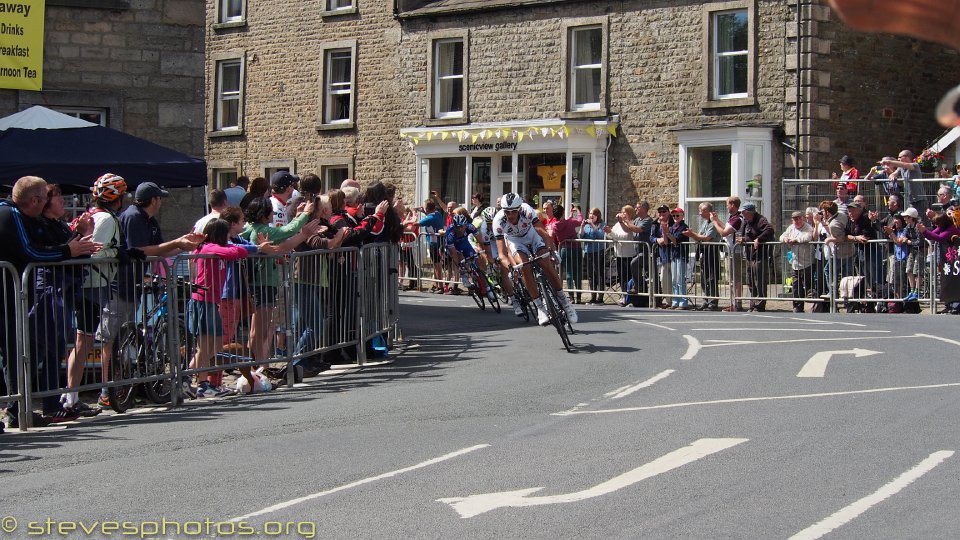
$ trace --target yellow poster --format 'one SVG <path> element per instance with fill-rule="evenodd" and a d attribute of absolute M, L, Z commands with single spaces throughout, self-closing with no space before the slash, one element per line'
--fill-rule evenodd
<path fill-rule="evenodd" d="M 0 89 L 20 89 L 37 91 L 42 90 L 45 0 L 0 0 Z"/>

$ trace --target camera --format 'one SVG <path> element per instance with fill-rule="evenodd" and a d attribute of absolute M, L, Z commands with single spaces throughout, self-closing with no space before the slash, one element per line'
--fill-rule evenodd
<path fill-rule="evenodd" d="M 377 205 L 372 203 L 365 203 L 363 207 L 363 217 L 371 216 L 375 214 Z"/>

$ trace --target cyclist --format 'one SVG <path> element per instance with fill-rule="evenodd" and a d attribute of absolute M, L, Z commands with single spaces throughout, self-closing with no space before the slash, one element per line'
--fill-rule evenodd
<path fill-rule="evenodd" d="M 518 258 L 526 264 L 532 256 L 539 256 L 554 250 L 554 243 L 537 216 L 536 210 L 524 202 L 520 196 L 514 193 L 508 193 L 502 196 L 500 204 L 501 210 L 494 216 L 493 227 L 498 251 L 502 254 L 509 253 L 514 259 Z M 562 291 L 562 283 L 556 270 L 546 257 L 537 261 L 548 279 L 551 286 L 558 292 L 557 297 L 571 323 L 576 323 L 578 319 L 577 313 L 569 299 Z M 530 266 L 526 265 L 522 269 L 524 282 L 538 310 L 538 323 L 543 327 L 551 322 L 541 298 Z"/>
<path fill-rule="evenodd" d="M 499 199 L 495 207 L 488 207 L 483 210 L 480 217 L 480 224 L 478 228 L 480 232 L 481 245 L 484 250 L 486 257 L 498 266 L 501 278 L 500 281 L 504 293 L 509 300 L 513 305 L 515 315 L 519 317 L 523 317 L 523 309 L 518 302 L 512 301 L 514 294 L 514 290 L 512 281 L 510 277 L 510 262 L 506 258 L 500 259 L 495 240 L 492 241 L 494 236 L 493 231 L 493 219 L 499 209 Z"/>
<path fill-rule="evenodd" d="M 476 252 L 469 239 L 471 235 L 480 240 L 480 232 L 471 224 L 468 216 L 460 213 L 454 213 L 451 218 L 451 223 L 445 234 L 445 245 L 452 258 L 454 267 L 458 267 L 463 258 L 476 257 Z M 469 276 L 465 271 L 461 271 L 461 280 L 468 289 L 472 286 Z M 486 267 L 484 259 L 477 259 L 481 269 L 484 272 Z"/>

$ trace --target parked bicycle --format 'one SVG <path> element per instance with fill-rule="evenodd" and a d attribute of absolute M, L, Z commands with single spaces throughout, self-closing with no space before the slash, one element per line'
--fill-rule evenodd
<path fill-rule="evenodd" d="M 568 333 L 574 333 L 572 326 L 568 320 L 561 301 L 557 294 L 563 294 L 562 291 L 556 291 L 550 284 L 539 263 L 540 259 L 555 258 L 556 254 L 552 252 L 547 252 L 542 255 L 536 256 L 526 262 L 514 267 L 517 272 L 518 281 L 522 284 L 522 277 L 519 273 L 523 266 L 530 265 L 539 291 L 550 322 L 558 332 L 566 350 L 571 353 L 572 345 Z M 533 304 L 532 300 L 528 303 Z"/>
<path fill-rule="evenodd" d="M 113 362 L 110 367 L 110 376 L 113 381 L 136 379 L 148 379 L 142 383 L 109 387 L 108 392 L 111 408 L 122 414 L 135 403 L 138 390 L 152 403 L 161 404 L 170 402 L 173 377 L 173 356 L 170 349 L 170 334 L 173 330 L 172 324 L 176 324 L 176 333 L 181 370 L 189 361 L 186 323 L 180 316 L 175 322 L 170 321 L 167 305 L 168 297 L 165 278 L 153 276 L 150 282 L 137 286 L 142 293 L 141 298 L 146 308 L 141 322 L 128 321 L 121 326 Z M 190 283 L 181 278 L 176 278 L 176 286 L 185 293 L 178 296 L 185 298 L 190 293 L 204 288 Z"/>
<path fill-rule="evenodd" d="M 460 261 L 460 269 L 461 275 L 466 275 L 469 282 L 464 284 L 466 286 L 469 293 L 481 310 L 485 310 L 485 302 L 489 302 L 496 313 L 501 313 L 501 308 L 499 299 L 495 290 L 495 285 L 490 279 L 488 275 L 480 269 L 477 254 Z"/>

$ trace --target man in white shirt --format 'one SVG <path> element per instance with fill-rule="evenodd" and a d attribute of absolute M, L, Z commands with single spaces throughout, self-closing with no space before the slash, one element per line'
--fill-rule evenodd
<path fill-rule="evenodd" d="M 202 217 L 196 221 L 192 229 L 193 233 L 202 233 L 207 224 L 213 220 L 219 218 L 220 214 L 228 205 L 227 195 L 224 190 L 214 189 L 209 194 L 209 203 L 211 210 L 208 214 Z"/>
<path fill-rule="evenodd" d="M 287 205 L 294 191 L 294 184 L 299 181 L 299 178 L 287 171 L 277 171 L 270 178 L 272 191 L 271 201 L 274 213 L 272 223 L 272 227 L 281 227 L 286 225 L 290 222 L 291 216 Z"/>

